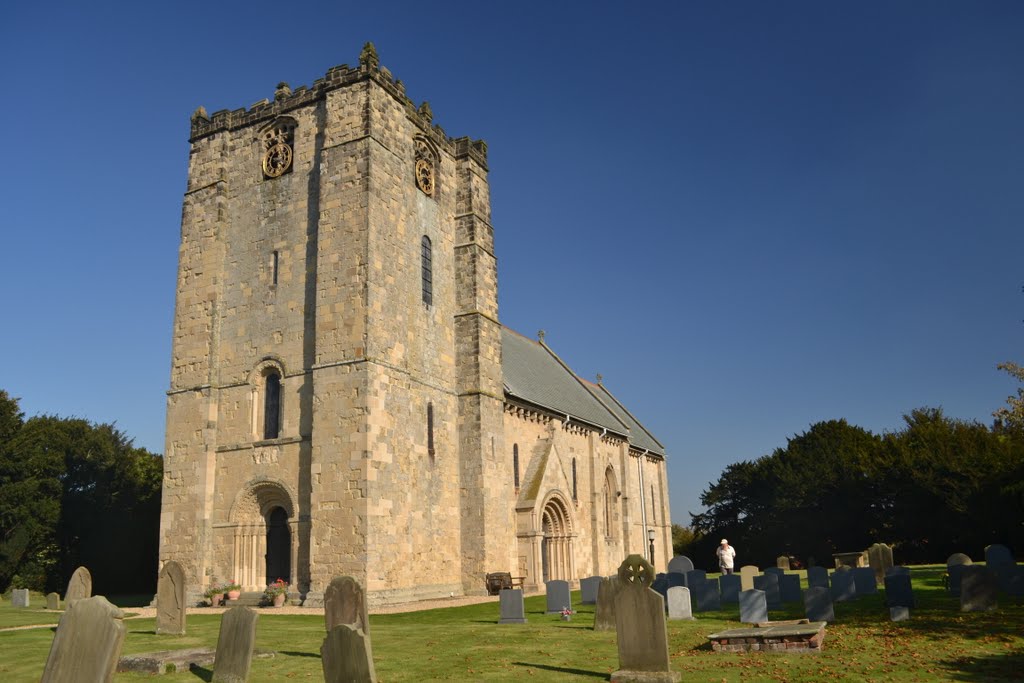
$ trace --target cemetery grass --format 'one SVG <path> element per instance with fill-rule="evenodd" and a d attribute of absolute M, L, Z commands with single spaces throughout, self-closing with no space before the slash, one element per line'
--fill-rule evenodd
<path fill-rule="evenodd" d="M 908 622 L 890 623 L 882 592 L 835 606 L 838 623 L 827 628 L 824 653 L 787 655 L 765 653 L 727 654 L 711 652 L 705 636 L 718 630 L 737 626 L 738 609 L 731 606 L 718 612 L 698 613 L 696 621 L 668 623 L 672 667 L 688 681 L 854 681 L 877 680 L 908 681 L 950 680 L 991 681 L 1020 680 L 1024 665 L 1024 607 L 1001 596 L 999 610 L 986 613 L 960 613 L 957 599 L 947 596 L 942 586 L 943 566 L 912 568 L 917 607 Z M 545 615 L 543 595 L 526 598 L 528 625 L 496 625 L 498 609 L 496 602 L 404 614 L 371 616 L 372 647 L 380 682 L 441 680 L 466 681 L 605 681 L 618 664 L 615 632 L 592 632 L 593 606 L 578 606 L 571 622 L 560 621 L 558 615 Z M 272 610 L 262 610 L 257 629 L 257 649 L 277 651 L 275 658 L 253 660 L 251 681 L 322 680 L 319 649 L 324 633 L 321 615 L 273 615 Z M 216 645 L 220 619 L 217 615 L 189 615 L 186 637 L 155 636 L 153 619 L 129 619 L 124 654 Z M 0 660 L 0 672 L 10 681 L 39 680 L 54 633 L 50 627 L 30 630 L 0 632 L 0 651 L 19 654 Z M 211 680 L 211 670 L 165 675 L 158 680 L 170 682 Z M 802 617 L 802 606 L 790 603 L 784 611 L 770 613 L 774 620 Z M 115 681 L 154 680 L 150 676 L 119 674 Z M 2 609 L 0 619 L 8 618 L 9 609 Z"/>

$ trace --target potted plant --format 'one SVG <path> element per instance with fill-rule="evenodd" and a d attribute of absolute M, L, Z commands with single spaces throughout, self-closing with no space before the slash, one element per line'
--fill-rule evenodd
<path fill-rule="evenodd" d="M 275 607 L 279 607 L 283 605 L 286 598 L 288 583 L 280 578 L 268 585 L 264 593 L 265 600 L 271 603 Z"/>
<path fill-rule="evenodd" d="M 232 581 L 223 587 L 223 588 L 226 593 L 228 600 L 239 600 L 241 593 L 241 586 L 236 581 L 232 580 Z"/>
<path fill-rule="evenodd" d="M 562 621 L 571 621 L 571 619 L 573 612 L 570 607 L 564 607 L 560 612 Z"/>
<path fill-rule="evenodd" d="M 214 577 L 208 589 L 204 592 L 204 596 L 211 606 L 218 606 L 223 602 L 224 596 L 224 588 L 218 584 L 216 577 Z"/>

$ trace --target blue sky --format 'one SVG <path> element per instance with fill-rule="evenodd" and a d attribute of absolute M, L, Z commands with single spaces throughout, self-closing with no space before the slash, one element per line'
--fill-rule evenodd
<path fill-rule="evenodd" d="M 1016 2 L 749 2 L 571 3 L 19 3 L 6 10 L 0 33 L 5 105 L 0 110 L 6 161 L 0 183 L 5 259 L 1 274 L 0 387 L 21 398 L 23 410 L 114 421 L 144 447 L 162 453 L 178 237 L 188 152 L 189 115 L 200 103 L 210 111 L 243 107 L 272 94 L 277 81 L 309 85 L 334 64 L 353 63 L 368 39 L 414 100 L 430 100 L 435 119 L 450 134 L 488 140 L 503 323 L 530 336 L 543 327 L 549 343 L 581 376 L 604 375 L 606 385 L 667 445 L 674 521 L 687 523 L 700 493 L 729 463 L 766 454 L 817 421 L 841 417 L 875 431 L 893 430 L 913 407 L 941 406 L 952 416 L 986 421 L 1017 386 L 994 366 L 1004 360 L 1024 361 L 1024 229 L 1024 3 Z"/>

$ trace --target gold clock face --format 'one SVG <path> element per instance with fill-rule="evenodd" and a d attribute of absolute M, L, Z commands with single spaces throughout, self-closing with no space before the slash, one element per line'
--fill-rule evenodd
<path fill-rule="evenodd" d="M 434 191 L 434 172 L 433 165 L 427 160 L 421 159 L 416 162 L 415 172 L 416 170 L 416 182 L 418 187 L 428 196 L 432 196 Z"/>
<path fill-rule="evenodd" d="M 284 143 L 277 143 L 270 147 L 265 154 L 263 160 L 262 165 L 264 174 L 269 178 L 274 178 L 279 177 L 289 170 L 292 163 L 293 155 L 291 147 Z"/>

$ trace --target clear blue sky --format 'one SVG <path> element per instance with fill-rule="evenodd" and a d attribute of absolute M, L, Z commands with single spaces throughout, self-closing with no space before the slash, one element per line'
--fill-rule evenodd
<path fill-rule="evenodd" d="M 19 398 L 28 415 L 44 412 L 115 422 L 141 445 L 162 453 L 181 201 L 185 186 L 190 112 L 244 107 L 272 94 L 277 81 L 309 85 L 332 65 L 355 62 L 366 39 L 417 101 L 427 98 L 445 131 L 488 140 L 503 322 L 530 337 L 542 327 L 551 346 L 583 377 L 603 373 L 606 385 L 663 441 L 669 452 L 673 519 L 687 524 L 702 491 L 731 462 L 765 455 L 816 421 L 841 417 L 875 431 L 892 430 L 915 406 L 941 406 L 952 416 L 986 421 L 1017 385 L 994 367 L 1000 360 L 1024 361 L 1024 229 L 1024 2 L 767 2 L 749 2 L 517 3 L 17 3 L 7 8 L 0 29 L 3 140 L 0 386 Z"/>

